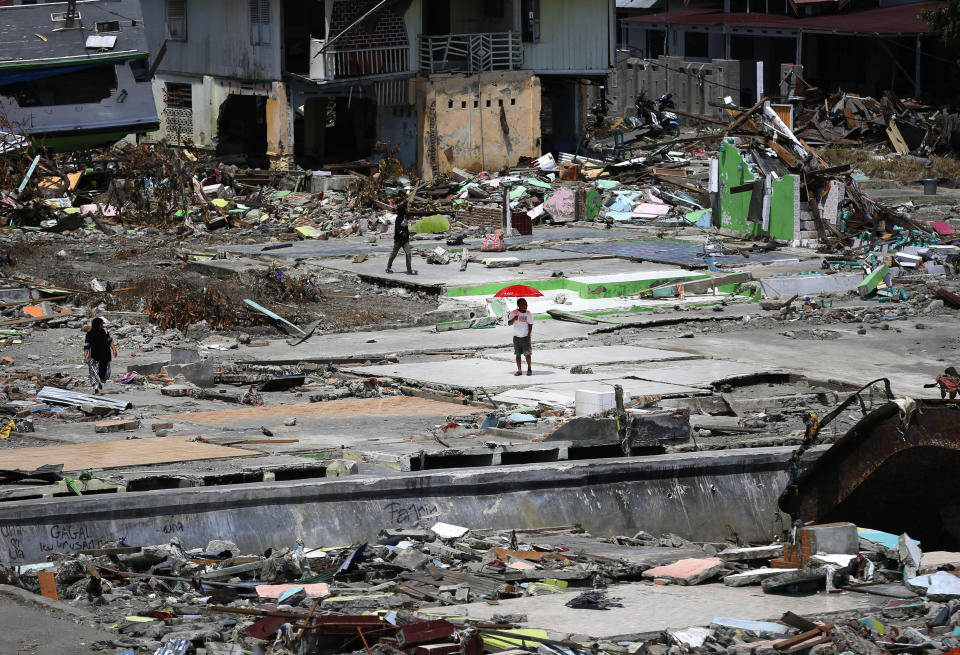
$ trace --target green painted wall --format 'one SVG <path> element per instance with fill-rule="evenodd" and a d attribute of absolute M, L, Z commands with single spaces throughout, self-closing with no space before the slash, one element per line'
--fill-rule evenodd
<path fill-rule="evenodd" d="M 721 144 L 718 156 L 721 187 L 720 200 L 721 227 L 755 236 L 766 236 L 789 242 L 795 238 L 795 221 L 794 210 L 795 176 L 789 175 L 773 182 L 770 215 L 770 231 L 764 232 L 761 224 L 747 220 L 751 196 L 750 192 L 732 194 L 728 189 L 753 181 L 757 176 L 750 172 L 749 168 L 734 145 L 725 142 Z"/>
<path fill-rule="evenodd" d="M 488 296 L 497 293 L 500 289 L 515 284 L 523 284 L 542 291 L 569 290 L 577 292 L 581 298 L 612 298 L 626 296 L 636 292 L 670 283 L 674 281 L 691 281 L 708 278 L 708 275 L 699 274 L 686 276 L 669 276 L 640 280 L 596 283 L 589 284 L 562 278 L 541 281 L 519 280 L 484 284 L 473 286 L 453 287 L 448 289 L 445 295 L 449 297 L 474 296 Z"/>

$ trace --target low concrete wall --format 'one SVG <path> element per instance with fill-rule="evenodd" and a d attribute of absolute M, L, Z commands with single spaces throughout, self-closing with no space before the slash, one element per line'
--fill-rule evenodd
<path fill-rule="evenodd" d="M 686 112 L 710 116 L 724 120 L 729 119 L 724 111 L 709 105 L 709 101 L 718 101 L 732 93 L 738 101 L 734 90 L 740 85 L 740 67 L 738 61 L 717 59 L 709 62 L 688 61 L 681 57 L 660 56 L 656 60 L 631 57 L 626 51 L 617 51 L 617 68 L 608 78 L 608 96 L 610 117 L 635 116 L 635 97 L 641 90 L 645 91 L 647 98 L 655 101 L 661 94 L 672 93 L 677 109 Z M 684 126 L 693 124 L 690 119 L 681 116 L 679 120 Z"/>
<path fill-rule="evenodd" d="M 373 539 L 383 527 L 412 526 L 422 519 L 428 526 L 437 520 L 478 528 L 527 528 L 577 524 L 597 535 L 674 532 L 696 540 L 721 540 L 735 532 L 746 541 L 770 540 L 790 519 L 778 522 L 776 500 L 787 482 L 791 448 L 768 448 L 451 470 L 384 477 L 360 477 L 171 490 L 24 501 L 0 507 L 0 560 L 10 564 L 43 561 L 51 553 L 103 547 L 116 541 L 131 546 L 164 543 L 177 536 L 186 548 L 204 546 L 213 538 L 231 539 L 245 552 L 262 552 L 272 546 L 290 546 L 299 538 L 311 546 L 345 545 Z"/>

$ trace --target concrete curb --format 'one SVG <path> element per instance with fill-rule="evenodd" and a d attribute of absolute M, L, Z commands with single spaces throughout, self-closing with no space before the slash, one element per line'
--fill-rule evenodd
<path fill-rule="evenodd" d="M 61 601 L 56 601 L 15 586 L 0 584 L 0 599 L 5 599 L 29 605 L 41 610 L 69 616 L 72 620 L 85 622 L 94 620 L 95 616 L 92 614 Z"/>
<path fill-rule="evenodd" d="M 788 482 L 792 446 L 657 455 L 642 457 L 568 461 L 417 472 L 385 477 L 366 476 L 192 488 L 68 498 L 35 499 L 0 507 L 0 559 L 13 563 L 43 561 L 48 553 L 100 548 L 121 539 L 121 545 L 153 545 L 178 537 L 185 547 L 202 546 L 210 539 L 228 536 L 247 552 L 258 552 L 302 539 L 316 545 L 343 545 L 375 539 L 381 529 L 444 521 L 470 527 L 499 528 L 578 524 L 594 534 L 626 534 L 641 530 L 694 534 L 700 540 L 723 539 L 733 531 L 749 540 L 769 539 L 778 532 L 776 501 Z M 824 448 L 808 451 L 807 462 L 817 458 Z M 722 504 L 730 511 L 717 511 Z"/>

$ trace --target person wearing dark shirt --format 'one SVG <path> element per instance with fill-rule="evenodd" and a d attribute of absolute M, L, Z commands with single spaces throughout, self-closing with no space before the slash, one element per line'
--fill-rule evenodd
<path fill-rule="evenodd" d="M 89 379 L 96 395 L 102 395 L 102 385 L 110 376 L 110 365 L 112 358 L 117 356 L 117 351 L 110 335 L 104 328 L 104 320 L 98 317 L 93 319 L 90 330 L 86 334 L 84 346 L 84 362 L 88 364 Z"/>
<path fill-rule="evenodd" d="M 407 272 L 410 275 L 416 275 L 418 272 L 412 269 L 412 251 L 410 243 L 410 236 L 409 227 L 407 219 L 407 201 L 398 204 L 396 208 L 396 214 L 394 234 L 394 244 L 386 269 L 386 273 L 393 273 L 392 267 L 393 263 L 401 248 L 404 250 Z"/>

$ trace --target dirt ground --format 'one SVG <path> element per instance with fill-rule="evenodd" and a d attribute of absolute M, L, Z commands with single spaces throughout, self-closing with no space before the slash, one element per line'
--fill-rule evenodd
<path fill-rule="evenodd" d="M 216 253 L 216 246 L 193 242 L 179 244 L 158 234 L 158 240 L 149 243 L 140 237 L 119 236 L 88 241 L 62 236 L 26 241 L 0 250 L 0 266 L 9 275 L 29 278 L 76 293 L 72 301 L 109 311 L 146 312 L 161 329 L 182 328 L 205 319 L 214 330 L 242 329 L 250 334 L 277 334 L 271 320 L 250 309 L 243 301 L 246 297 L 268 308 L 297 325 L 311 326 L 319 321 L 321 329 L 337 331 L 360 327 L 373 329 L 411 322 L 437 305 L 436 297 L 428 293 L 390 294 L 385 289 L 353 279 L 302 269 L 292 271 L 276 265 L 257 273 L 243 273 L 234 278 L 223 280 L 186 269 L 193 255 Z M 89 282 L 95 278 L 107 285 L 108 292 L 92 292 Z"/>

